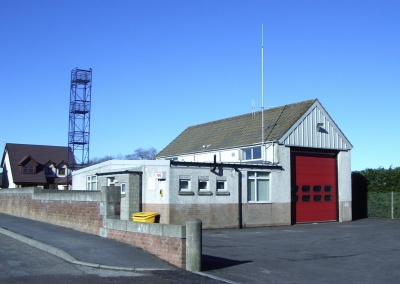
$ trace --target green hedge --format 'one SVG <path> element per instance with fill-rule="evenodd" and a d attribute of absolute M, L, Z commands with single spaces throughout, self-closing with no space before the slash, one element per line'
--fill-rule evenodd
<path fill-rule="evenodd" d="M 353 172 L 353 176 L 356 175 L 361 175 L 366 179 L 367 183 L 367 192 L 400 192 L 400 167 L 394 168 L 385 169 L 383 168 L 373 169 L 368 169 L 361 171 L 357 172 Z"/>

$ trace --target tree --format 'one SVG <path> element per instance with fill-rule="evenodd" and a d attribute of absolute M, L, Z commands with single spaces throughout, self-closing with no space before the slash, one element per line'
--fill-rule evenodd
<path fill-rule="evenodd" d="M 125 158 L 125 159 L 130 160 L 154 160 L 157 154 L 157 150 L 153 147 L 151 147 L 147 149 L 140 148 L 136 149 L 133 154 L 126 155 Z"/>

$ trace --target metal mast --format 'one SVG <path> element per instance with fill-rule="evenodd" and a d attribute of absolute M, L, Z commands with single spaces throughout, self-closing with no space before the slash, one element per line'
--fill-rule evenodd
<path fill-rule="evenodd" d="M 89 148 L 90 126 L 91 93 L 92 83 L 92 69 L 86 70 L 75 68 L 71 71 L 70 101 L 69 110 L 69 123 L 68 146 L 73 153 L 73 157 L 68 158 L 68 166 L 70 170 L 74 170 L 82 168 L 88 165 L 89 161 Z"/>
<path fill-rule="evenodd" d="M 264 53 L 263 34 L 263 23 L 262 26 L 262 36 L 261 57 L 262 63 L 261 61 L 262 68 L 261 73 L 262 81 L 261 85 L 262 99 L 261 105 L 262 119 L 261 117 L 262 123 L 262 146 L 263 146 L 265 141 L 264 134 Z"/>

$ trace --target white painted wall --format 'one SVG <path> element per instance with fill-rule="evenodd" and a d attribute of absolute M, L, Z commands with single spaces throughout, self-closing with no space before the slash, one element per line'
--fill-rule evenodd
<path fill-rule="evenodd" d="M 7 176 L 9 183 L 8 189 L 9 188 L 15 188 L 17 187 L 13 180 L 11 166 L 8 151 L 5 154 L 5 156 L 4 163 L 7 170 Z M 4 175 L 4 170 L 3 173 Z"/>

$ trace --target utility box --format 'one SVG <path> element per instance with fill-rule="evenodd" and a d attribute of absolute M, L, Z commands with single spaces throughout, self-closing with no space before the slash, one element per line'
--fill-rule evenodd
<path fill-rule="evenodd" d="M 158 214 L 157 212 L 140 212 L 132 214 L 132 220 L 135 222 L 140 222 L 155 223 L 155 219 Z"/>

